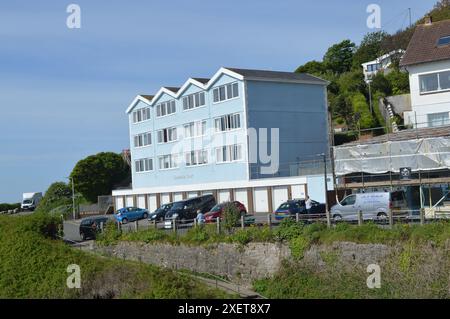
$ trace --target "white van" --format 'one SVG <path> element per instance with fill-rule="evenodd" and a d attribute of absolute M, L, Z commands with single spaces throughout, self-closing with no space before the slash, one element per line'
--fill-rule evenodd
<path fill-rule="evenodd" d="M 358 211 L 362 212 L 363 219 L 383 219 L 388 217 L 390 210 L 392 210 L 394 215 L 401 214 L 407 214 L 407 205 L 405 193 L 402 191 L 394 191 L 392 192 L 383 192 L 363 193 L 359 193 L 346 196 L 341 202 L 331 207 L 330 212 L 331 217 L 335 220 L 356 220 L 358 217 Z"/>

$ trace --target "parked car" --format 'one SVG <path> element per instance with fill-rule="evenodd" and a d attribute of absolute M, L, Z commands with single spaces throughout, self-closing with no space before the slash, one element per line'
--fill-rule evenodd
<path fill-rule="evenodd" d="M 168 204 L 164 204 L 157 209 L 153 212 L 149 214 L 148 220 L 151 221 L 164 221 L 166 213 L 168 212 L 173 205 L 173 203 L 166 203 Z"/>
<path fill-rule="evenodd" d="M 79 233 L 82 240 L 87 240 L 85 239 L 91 238 L 95 239 L 97 233 L 100 231 L 102 222 L 105 226 L 109 218 L 104 216 L 97 216 L 95 217 L 91 217 L 83 219 L 80 224 L 79 229 Z"/>
<path fill-rule="evenodd" d="M 225 202 L 218 204 L 211 208 L 211 210 L 205 214 L 205 222 L 208 223 L 215 222 L 217 218 L 217 217 L 222 218 L 223 209 L 227 204 L 232 203 L 234 204 L 241 214 L 242 215 L 246 215 L 247 213 L 246 207 L 241 202 L 237 201 L 232 201 L 234 202 Z"/>
<path fill-rule="evenodd" d="M 148 218 L 148 211 L 149 210 L 135 207 L 125 207 L 120 209 L 119 209 L 114 216 L 117 221 L 122 223 L 125 224 L 130 221 L 136 221 L 134 220 L 144 219 Z"/>
<path fill-rule="evenodd" d="M 176 220 L 182 223 L 186 223 L 188 220 L 192 220 L 196 218 L 198 209 L 204 214 L 209 211 L 216 205 L 216 201 L 213 195 L 208 194 L 202 196 L 191 198 L 173 203 L 172 207 L 168 210 L 165 216 L 165 228 L 172 228 L 172 220 Z"/>
<path fill-rule="evenodd" d="M 407 207 L 406 196 L 403 191 L 396 191 L 392 192 L 383 192 L 361 193 L 348 195 L 339 203 L 331 207 L 330 212 L 332 218 L 336 220 L 356 220 L 358 217 L 358 212 L 361 211 L 363 219 L 384 219 L 388 217 L 390 211 L 392 210 L 394 214 L 403 215 L 407 215 Z M 398 212 L 400 210 L 403 212 Z"/>
<path fill-rule="evenodd" d="M 274 212 L 275 220 L 281 220 L 287 217 L 295 218 L 298 212 L 300 219 L 309 219 L 326 218 L 326 204 L 311 200 L 312 204 L 309 214 L 306 209 L 305 199 L 292 199 L 294 200 L 289 200 L 281 204 Z"/>

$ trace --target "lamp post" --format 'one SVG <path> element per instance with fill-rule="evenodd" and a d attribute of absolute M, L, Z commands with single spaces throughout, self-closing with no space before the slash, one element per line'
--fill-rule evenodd
<path fill-rule="evenodd" d="M 327 222 L 327 227 L 330 228 L 331 226 L 331 221 L 329 209 L 328 204 L 328 193 L 327 178 L 326 157 L 326 153 L 318 154 L 318 156 L 323 156 L 324 172 L 324 180 L 325 198 L 325 206 Z"/>
<path fill-rule="evenodd" d="M 73 208 L 72 206 L 73 217 L 74 221 L 76 219 L 75 204 L 75 197 L 74 186 L 74 182 L 73 178 L 69 176 L 70 177 L 66 177 L 71 181 L 72 187 L 72 202 Z"/>

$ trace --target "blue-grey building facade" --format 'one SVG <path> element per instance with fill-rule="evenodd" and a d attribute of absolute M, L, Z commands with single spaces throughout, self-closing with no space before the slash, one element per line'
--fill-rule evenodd
<path fill-rule="evenodd" d="M 265 187 L 275 178 L 287 180 L 293 176 L 298 179 L 295 171 L 297 162 L 307 159 L 317 159 L 319 154 L 328 153 L 328 119 L 326 90 L 327 82 L 311 75 L 297 73 L 227 68 L 221 68 L 210 78 L 189 78 L 180 88 L 162 87 L 155 95 L 138 95 L 126 110 L 129 120 L 130 144 L 132 175 L 132 191 L 114 191 L 112 196 L 120 196 L 123 206 L 130 204 L 125 197 L 132 194 L 136 206 L 136 195 L 168 192 L 172 195 L 163 200 L 159 199 L 157 203 L 187 197 L 186 193 L 193 191 L 231 189 L 227 198 L 233 198 L 232 185 L 242 186 L 242 190 L 250 185 Z M 256 206 L 255 200 L 250 200 L 248 191 L 247 201 Z M 177 190 L 178 195 L 174 195 L 171 191 Z"/>

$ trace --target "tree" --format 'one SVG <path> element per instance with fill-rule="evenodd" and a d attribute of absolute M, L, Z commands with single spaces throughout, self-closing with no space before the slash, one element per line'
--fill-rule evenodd
<path fill-rule="evenodd" d="M 361 93 L 356 93 L 350 98 L 351 102 L 354 112 L 359 114 L 359 119 L 358 121 L 360 129 L 366 129 L 374 127 L 376 123 L 371 113 L 370 114 L 369 106 L 364 95 Z"/>
<path fill-rule="evenodd" d="M 45 193 L 37 208 L 38 211 L 50 212 L 53 209 L 60 206 L 68 205 L 72 205 L 72 193 L 70 185 L 63 182 L 53 182 L 49 187 Z"/>
<path fill-rule="evenodd" d="M 342 93 L 348 94 L 356 92 L 364 92 L 365 88 L 364 76 L 362 72 L 360 70 L 356 70 L 354 71 L 346 72 L 342 74 L 338 80 L 339 90 Z"/>
<path fill-rule="evenodd" d="M 323 62 L 327 69 L 331 69 L 335 73 L 340 74 L 349 71 L 352 65 L 352 61 L 355 49 L 355 44 L 347 39 L 330 47 L 324 55 Z"/>
<path fill-rule="evenodd" d="M 226 203 L 223 209 L 223 224 L 228 233 L 231 233 L 233 229 L 238 223 L 241 215 L 239 210 L 233 202 Z"/>
<path fill-rule="evenodd" d="M 314 61 L 310 61 L 303 65 L 298 67 L 295 72 L 300 73 L 306 73 L 318 76 L 320 76 L 325 72 L 325 68 L 324 63 L 313 60 Z"/>
<path fill-rule="evenodd" d="M 409 81 L 409 77 L 408 73 L 399 71 L 400 70 L 394 69 L 385 76 L 385 77 L 388 81 L 389 82 L 392 89 L 392 94 L 396 95 L 409 93 L 410 92 Z"/>
<path fill-rule="evenodd" d="M 103 152 L 95 155 L 91 155 L 84 159 L 79 161 L 75 166 L 70 176 L 74 182 L 75 188 L 78 191 L 90 202 L 97 202 L 97 197 L 100 195 L 105 195 L 110 194 L 114 186 L 130 176 L 131 172 L 129 167 L 118 153 L 107 152 Z"/>
<path fill-rule="evenodd" d="M 392 89 L 391 84 L 386 78 L 382 72 L 378 72 L 374 77 L 373 75 L 371 85 L 373 92 L 380 92 L 384 94 L 384 96 L 388 96 L 392 94 Z"/>
<path fill-rule="evenodd" d="M 382 44 L 388 35 L 385 31 L 379 31 L 378 32 L 374 32 L 366 34 L 358 47 L 355 52 L 352 63 L 353 65 L 353 69 L 360 69 L 362 68 L 361 64 L 371 61 L 375 59 L 381 55 L 388 52 L 383 52 Z"/>
<path fill-rule="evenodd" d="M 354 111 L 353 113 L 353 108 L 350 102 L 343 93 L 335 96 L 334 95 L 330 96 L 330 105 L 332 109 L 332 113 L 334 118 L 338 117 L 344 119 L 348 127 L 352 126 L 354 121 L 353 119 Z"/>

